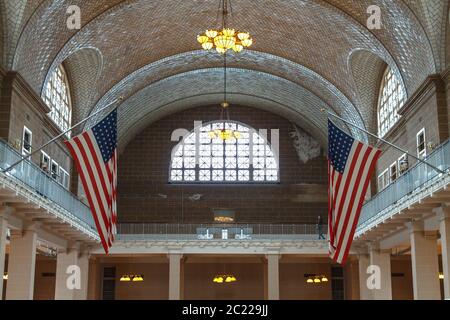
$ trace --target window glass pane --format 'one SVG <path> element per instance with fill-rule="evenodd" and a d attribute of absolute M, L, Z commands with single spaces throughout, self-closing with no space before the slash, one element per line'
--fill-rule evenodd
<path fill-rule="evenodd" d="M 255 182 L 276 182 L 279 178 L 277 161 L 271 148 L 263 137 L 256 131 L 244 125 L 230 121 L 224 122 L 213 122 L 198 129 L 198 147 L 195 132 L 188 134 L 185 139 L 176 146 L 170 169 L 169 180 L 175 182 L 201 182 L 210 183 Z M 229 138 L 224 140 L 218 136 L 218 131 L 214 132 L 216 137 L 211 140 L 211 130 L 222 130 L 223 128 L 230 130 L 239 130 L 239 138 Z M 63 114 L 56 113 L 54 117 L 62 117 L 67 110 L 61 110 Z"/>
<path fill-rule="evenodd" d="M 50 108 L 49 116 L 62 131 L 66 130 L 70 127 L 71 123 L 71 110 L 67 77 L 65 72 L 62 66 L 59 66 L 53 73 L 50 78 L 46 85 L 46 89 L 44 93 L 43 99 Z M 66 134 L 70 138 L 70 132 Z"/>
<path fill-rule="evenodd" d="M 379 99 L 378 114 L 378 130 L 379 136 L 384 136 L 394 125 L 400 117 L 397 112 L 403 105 L 405 100 L 404 98 L 406 95 L 403 87 L 395 75 L 390 68 L 387 68 L 383 77 L 381 95 Z"/>

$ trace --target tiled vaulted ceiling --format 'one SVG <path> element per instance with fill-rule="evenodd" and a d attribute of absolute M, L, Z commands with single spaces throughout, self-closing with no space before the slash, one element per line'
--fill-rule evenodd
<path fill-rule="evenodd" d="M 318 105 L 323 105 L 353 122 L 374 130 L 374 88 L 376 76 L 364 77 L 365 72 L 378 73 L 385 62 L 392 67 L 404 84 L 408 95 L 412 94 L 429 74 L 442 71 L 447 65 L 445 40 L 449 0 L 233 0 L 233 27 L 250 31 L 255 41 L 252 49 L 229 58 L 236 103 L 247 103 L 281 113 L 283 108 L 298 114 L 298 125 L 311 127 L 310 131 L 324 133 L 326 128 L 325 117 L 317 113 Z M 221 98 L 217 91 L 222 80 L 217 69 L 222 66 L 221 56 L 215 53 L 205 53 L 199 50 L 195 37 L 201 31 L 215 25 L 218 0 L 127 0 L 57 0 L 10 1 L 0 0 L 3 26 L 3 66 L 19 71 L 35 90 L 40 94 L 50 70 L 64 61 L 71 76 L 76 121 L 121 95 L 125 97 L 120 113 L 121 141 L 128 142 L 131 127 L 133 132 L 155 120 L 151 115 L 154 110 L 166 108 L 161 114 L 170 113 L 194 105 L 220 102 Z M 374 4 L 381 8 L 383 27 L 379 30 L 367 30 L 367 8 Z M 82 27 L 79 31 L 66 28 L 67 9 L 71 4 L 81 7 Z M 86 72 L 86 65 L 92 68 L 93 72 Z"/>

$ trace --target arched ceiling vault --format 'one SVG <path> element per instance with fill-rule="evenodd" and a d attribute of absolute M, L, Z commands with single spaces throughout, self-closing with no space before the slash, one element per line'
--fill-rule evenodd
<path fill-rule="evenodd" d="M 173 113 L 197 107 L 217 105 L 223 97 L 222 93 L 204 94 L 186 97 L 170 102 L 155 109 L 149 109 L 145 115 L 140 119 L 136 123 L 133 127 L 129 129 L 126 135 L 120 135 L 118 146 L 119 148 L 119 154 L 123 152 L 128 143 L 144 128 L 148 126 L 152 123 Z M 314 125 L 300 113 L 292 108 L 281 104 L 269 99 L 245 94 L 230 93 L 228 96 L 229 101 L 236 109 L 242 105 L 247 107 L 251 107 L 271 112 L 277 114 L 289 120 L 293 123 L 309 132 L 312 136 L 316 137 L 323 147 L 325 148 L 327 144 L 327 140 L 325 132 Z M 118 111 L 123 110 L 123 104 Z M 192 130 L 194 123 L 192 127 L 184 129 Z M 255 128 L 259 130 L 264 128 Z M 124 120 L 120 120 L 119 124 Z"/>
<path fill-rule="evenodd" d="M 389 65 L 404 84 L 408 94 L 412 94 L 429 74 L 442 71 L 442 50 L 437 48 L 446 24 L 435 22 L 433 16 L 443 20 L 441 11 L 448 9 L 448 0 L 435 0 L 439 5 L 431 6 L 424 0 L 419 0 L 419 5 L 410 0 L 265 0 L 263 5 L 257 5 L 257 1 L 233 0 L 234 16 L 233 27 L 250 31 L 255 39 L 253 49 L 230 61 L 233 68 L 268 74 L 288 81 L 300 92 L 307 91 L 335 110 L 343 108 L 342 115 L 362 116 L 365 126 L 370 127 L 372 106 L 365 103 L 367 94 L 355 85 L 354 75 L 349 66 L 351 54 L 356 50 L 365 50 Z M 81 49 L 96 48 L 103 58 L 102 68 L 92 94 L 88 100 L 91 105 L 82 107 L 81 114 L 110 99 L 126 78 L 132 82 L 121 87 L 130 98 L 148 89 L 157 87 L 162 80 L 201 69 L 220 67 L 219 56 L 207 55 L 199 51 L 195 36 L 203 30 L 215 25 L 217 0 L 189 1 L 167 0 L 99 0 L 95 1 L 73 0 L 20 0 L 22 6 L 14 22 L 6 23 L 9 44 L 5 46 L 4 65 L 19 72 L 39 94 L 51 70 Z M 366 29 L 367 7 L 374 4 L 381 7 L 383 27 L 379 30 Z M 82 16 L 82 30 L 71 30 L 66 27 L 66 10 L 69 5 L 79 5 Z M 238 94 L 256 96 L 259 89 L 246 85 Z M 11 1 L 0 0 L 2 8 Z M 264 77 L 258 80 L 272 81 L 272 78 Z M 165 63 L 171 65 L 156 68 Z M 184 82 L 189 87 L 193 82 Z M 174 100 L 184 97 L 173 96 Z M 145 75 L 144 69 L 151 70 Z M 129 76 L 138 74 L 134 79 Z"/>
<path fill-rule="evenodd" d="M 167 108 L 174 102 L 189 98 L 198 106 L 204 104 L 203 99 L 209 95 L 213 95 L 217 100 L 207 102 L 218 104 L 223 100 L 222 86 L 223 82 L 223 70 L 219 68 L 210 68 L 186 72 L 169 77 L 147 86 L 125 100 L 119 108 L 119 139 L 125 141 L 123 137 L 133 131 L 142 129 L 150 124 L 141 119 L 146 119 L 146 115 L 160 108 Z M 302 125 L 309 121 L 309 128 L 315 127 L 315 132 L 321 131 L 323 136 L 326 132 L 326 114 L 320 111 L 323 108 L 342 114 L 348 119 L 363 126 L 361 118 L 355 113 L 348 112 L 344 109 L 333 109 L 317 96 L 304 88 L 288 80 L 270 74 L 252 70 L 231 68 L 228 72 L 228 91 L 230 95 L 246 96 L 247 101 L 251 101 L 253 96 L 258 101 L 263 100 L 272 105 L 272 112 L 279 113 L 277 106 L 281 106 L 285 109 L 289 109 L 307 121 L 303 121 Z M 355 130 L 349 129 L 353 134 L 362 140 L 366 139 L 365 135 Z M 167 112 L 173 113 L 178 112 L 178 109 L 172 108 Z M 253 88 L 250 93 L 247 87 Z M 242 100 L 238 100 L 237 103 L 242 104 Z M 231 116 L 234 109 L 230 108 Z M 254 100 L 251 105 L 256 105 Z M 143 126 L 138 126 L 139 122 Z"/>

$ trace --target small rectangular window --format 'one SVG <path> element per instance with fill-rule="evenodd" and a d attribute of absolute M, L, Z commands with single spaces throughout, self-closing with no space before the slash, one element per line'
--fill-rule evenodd
<path fill-rule="evenodd" d="M 59 166 L 57 162 L 53 160 L 51 162 L 51 175 L 53 179 L 58 180 L 59 170 Z"/>
<path fill-rule="evenodd" d="M 60 167 L 59 176 L 59 182 L 67 189 L 69 189 L 69 176 L 68 172 L 64 170 L 64 169 Z"/>
<path fill-rule="evenodd" d="M 48 172 L 49 172 L 50 168 L 50 162 L 51 160 L 49 156 L 45 152 L 41 151 L 41 154 L 40 167 L 43 171 Z"/>
<path fill-rule="evenodd" d="M 25 125 L 23 130 L 22 149 L 22 153 L 26 155 L 30 154 L 32 151 L 32 132 L 33 131 L 29 130 Z"/>
<path fill-rule="evenodd" d="M 409 167 L 407 156 L 408 155 L 404 154 L 398 159 L 398 168 L 399 176 L 403 175 L 408 169 Z"/>
<path fill-rule="evenodd" d="M 397 177 L 397 162 L 394 162 L 390 167 L 389 171 L 390 173 L 390 183 L 392 183 L 396 181 Z"/>
<path fill-rule="evenodd" d="M 381 173 L 378 177 L 378 191 L 381 191 L 388 186 L 389 182 L 389 172 L 387 169 Z"/>
<path fill-rule="evenodd" d="M 419 158 L 424 158 L 426 155 L 426 141 L 425 130 L 423 127 L 417 134 L 417 154 Z"/>

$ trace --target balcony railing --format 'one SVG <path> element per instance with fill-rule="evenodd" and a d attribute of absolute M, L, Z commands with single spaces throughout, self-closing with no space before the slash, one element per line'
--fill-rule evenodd
<path fill-rule="evenodd" d="M 53 205 L 61 207 L 71 215 L 70 219 L 82 224 L 97 232 L 89 207 L 87 206 L 35 164 L 30 161 L 25 160 L 5 174 L 15 180 L 15 183 L 27 186 L 43 197 L 51 201 Z M 18 152 L 12 148 L 4 141 L 0 140 L 0 169 L 6 168 L 23 157 Z"/>
<path fill-rule="evenodd" d="M 163 224 L 141 223 L 123 223 L 118 225 L 117 240 L 317 240 L 319 237 L 319 229 L 317 225 L 313 224 L 220 224 Z M 326 225 L 323 225 L 320 230 L 325 238 L 327 229 Z"/>
<path fill-rule="evenodd" d="M 413 194 L 417 190 L 426 188 L 431 185 L 439 181 L 443 178 L 443 174 L 441 174 L 429 166 L 418 162 L 402 175 L 394 182 L 377 194 L 374 197 L 364 204 L 358 224 L 358 228 L 364 227 L 371 223 L 376 218 L 378 214 L 392 205 L 404 200 L 406 196 Z M 444 171 L 450 169 L 450 140 L 447 140 L 432 152 L 426 159 L 427 162 Z"/>

